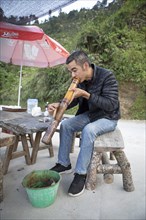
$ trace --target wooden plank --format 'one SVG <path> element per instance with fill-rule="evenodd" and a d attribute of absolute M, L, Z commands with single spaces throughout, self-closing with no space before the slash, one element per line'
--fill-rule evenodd
<path fill-rule="evenodd" d="M 12 154 L 11 160 L 12 159 L 13 159 L 21 157 L 26 155 L 26 152 L 22 151 L 18 151 L 13 153 Z"/>
<path fill-rule="evenodd" d="M 100 152 L 105 151 L 114 151 L 116 147 L 117 151 L 119 149 L 123 149 L 124 147 L 124 143 L 121 132 L 120 131 L 117 127 L 115 130 L 101 135 L 97 137 L 94 143 L 94 145 L 95 151 L 97 147 L 99 153 L 100 150 Z"/>

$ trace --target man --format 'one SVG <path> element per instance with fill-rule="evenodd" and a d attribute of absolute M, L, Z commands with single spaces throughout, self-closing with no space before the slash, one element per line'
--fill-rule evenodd
<path fill-rule="evenodd" d="M 58 157 L 58 161 L 55 166 L 51 169 L 60 173 L 66 173 L 71 172 L 71 166 L 70 157 L 69 157 L 71 149 L 74 132 L 78 132 L 81 131 L 80 151 L 77 160 L 76 164 L 74 177 L 73 181 L 70 186 L 68 191 L 69 195 L 73 196 L 77 196 L 83 193 L 85 188 L 85 184 L 88 167 L 90 163 L 94 145 L 94 141 L 98 136 L 115 129 L 117 122 L 120 117 L 119 103 L 118 96 L 118 85 L 115 77 L 112 72 L 106 69 L 97 66 L 91 63 L 87 55 L 82 51 L 75 51 L 67 58 L 66 63 L 68 69 L 71 74 L 72 78 L 76 77 L 79 78 L 80 82 L 76 88 L 72 90 L 74 91 L 73 99 L 68 108 L 74 107 L 75 105 L 79 106 L 78 110 L 75 116 L 66 120 L 63 120 L 60 127 L 60 143 Z M 48 106 L 49 113 L 53 111 L 58 107 L 59 103 L 53 103 Z"/>

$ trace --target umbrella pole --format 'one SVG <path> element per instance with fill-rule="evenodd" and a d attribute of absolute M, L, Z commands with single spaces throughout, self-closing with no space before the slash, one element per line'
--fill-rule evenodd
<path fill-rule="evenodd" d="M 20 75 L 19 82 L 18 95 L 18 106 L 20 106 L 20 99 L 22 84 L 21 86 L 22 82 L 22 64 L 20 67 Z"/>

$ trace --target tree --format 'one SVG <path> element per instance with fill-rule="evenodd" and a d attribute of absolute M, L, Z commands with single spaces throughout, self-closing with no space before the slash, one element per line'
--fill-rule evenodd
<path fill-rule="evenodd" d="M 3 12 L 2 8 L 0 8 L 0 21 L 3 21 L 4 15 L 4 10 Z"/>

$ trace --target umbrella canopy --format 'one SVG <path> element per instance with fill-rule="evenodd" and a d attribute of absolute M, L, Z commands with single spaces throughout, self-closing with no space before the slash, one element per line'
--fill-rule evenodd
<path fill-rule="evenodd" d="M 10 63 L 16 65 L 20 65 L 20 76 L 18 96 L 18 107 L 20 104 L 21 78 L 22 78 L 22 66 L 26 66 L 37 67 L 41 68 L 52 67 L 60 64 L 64 64 L 69 54 L 69 52 L 62 46 L 56 41 L 44 33 L 42 29 L 36 26 L 21 26 L 3 22 L 0 22 L 0 46 L 1 50 L 0 57 L 0 61 L 7 63 Z"/>

